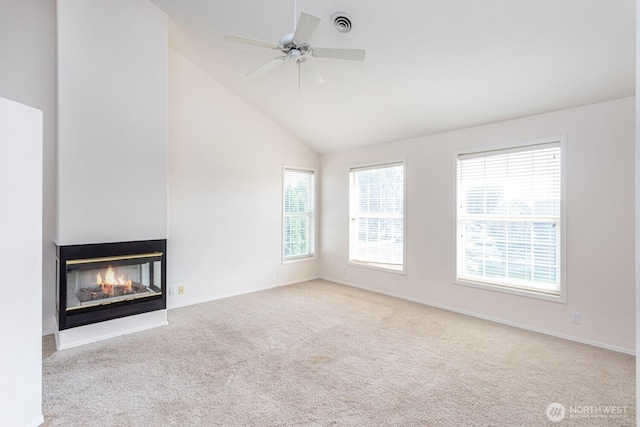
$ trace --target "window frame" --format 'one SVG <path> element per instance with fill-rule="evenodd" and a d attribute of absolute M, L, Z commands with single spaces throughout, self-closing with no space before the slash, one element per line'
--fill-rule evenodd
<path fill-rule="evenodd" d="M 349 166 L 347 173 L 348 188 L 347 195 L 347 205 L 348 209 L 347 226 L 347 231 L 348 235 L 347 242 L 347 265 L 357 267 L 381 271 L 389 273 L 407 275 L 406 255 L 407 249 L 407 164 L 406 158 L 383 161 L 362 163 Z M 391 268 L 382 263 L 362 261 L 352 259 L 352 237 L 353 233 L 352 229 L 352 225 L 354 221 L 352 207 L 353 202 L 352 197 L 353 185 L 351 176 L 352 172 L 359 170 L 368 170 L 394 166 L 400 164 L 403 168 L 403 186 L 402 193 L 403 201 L 402 228 L 403 232 L 402 253 L 402 261 L 401 268 Z"/>
<path fill-rule="evenodd" d="M 567 139 L 566 135 L 555 136 L 503 144 L 458 150 L 453 152 L 453 270 L 453 284 L 481 289 L 566 304 L 567 300 L 567 270 L 566 266 L 567 254 L 566 247 L 567 225 L 567 213 L 566 209 L 567 203 Z M 478 281 L 465 280 L 458 277 L 458 179 L 457 172 L 458 160 L 460 156 L 476 155 L 481 158 L 483 153 L 489 154 L 496 151 L 522 150 L 524 147 L 544 145 L 555 143 L 559 145 L 561 154 L 560 163 L 560 265 L 560 291 L 557 295 L 511 286 Z"/>
<path fill-rule="evenodd" d="M 316 237 L 317 223 L 317 171 L 315 168 L 291 165 L 283 165 L 282 169 L 281 196 L 281 257 L 282 265 L 308 261 L 312 261 L 317 259 Z M 308 213 L 309 219 L 309 254 L 285 257 L 285 219 L 287 214 L 285 211 L 285 189 L 286 175 L 287 171 L 310 173 L 312 177 L 311 192 L 311 212 Z"/>

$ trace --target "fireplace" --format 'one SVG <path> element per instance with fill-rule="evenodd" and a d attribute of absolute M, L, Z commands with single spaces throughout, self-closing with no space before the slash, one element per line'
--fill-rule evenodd
<path fill-rule="evenodd" d="M 57 286 L 58 326 L 61 330 L 128 316 L 166 309 L 166 239 L 141 241 L 63 246 L 57 247 L 57 263 L 58 275 Z"/>

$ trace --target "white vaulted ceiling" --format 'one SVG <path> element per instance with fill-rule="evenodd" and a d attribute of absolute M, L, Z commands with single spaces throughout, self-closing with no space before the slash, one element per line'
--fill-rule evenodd
<path fill-rule="evenodd" d="M 297 15 L 304 10 L 323 19 L 310 43 L 317 47 L 364 48 L 367 52 L 364 63 L 311 57 L 316 69 L 327 83 L 318 87 L 304 83 L 298 91 L 297 68 L 292 61 L 259 78 L 249 78 L 246 74 L 277 55 L 278 51 L 224 41 L 223 36 L 230 33 L 277 43 L 282 34 L 294 32 L 294 0 L 151 0 L 170 16 L 171 46 L 248 103 L 305 143 L 322 153 L 430 134 L 631 96 L 635 95 L 635 0 L 403 0 L 397 1 L 367 0 L 297 0 Z M 331 18 L 336 11 L 350 14 L 353 30 L 345 35 L 332 27 Z"/>

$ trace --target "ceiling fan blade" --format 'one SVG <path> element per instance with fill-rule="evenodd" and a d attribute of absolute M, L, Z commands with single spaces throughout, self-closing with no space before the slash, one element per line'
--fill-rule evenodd
<path fill-rule="evenodd" d="M 298 21 L 293 37 L 293 42 L 298 45 L 302 45 L 307 44 L 309 40 L 317 28 L 321 20 L 319 17 L 303 12 L 302 12 Z"/>
<path fill-rule="evenodd" d="M 264 41 L 230 34 L 224 36 L 224 40 L 234 42 L 252 45 L 273 49 L 278 49 L 279 45 L 275 43 Z"/>
<path fill-rule="evenodd" d="M 313 56 L 327 58 L 350 60 L 363 61 L 365 57 L 366 51 L 363 49 L 350 49 L 328 48 L 313 48 L 311 51 Z"/>
<path fill-rule="evenodd" d="M 277 57 L 267 62 L 251 72 L 246 75 L 252 77 L 257 77 L 261 76 L 274 69 L 284 62 L 288 58 L 285 56 L 280 56 L 282 57 Z"/>

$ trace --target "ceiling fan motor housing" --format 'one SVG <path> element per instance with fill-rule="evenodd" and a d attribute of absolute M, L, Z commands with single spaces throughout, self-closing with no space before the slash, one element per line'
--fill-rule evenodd
<path fill-rule="evenodd" d="M 293 33 L 289 33 L 291 34 L 286 34 L 281 37 L 279 41 L 279 45 L 286 49 L 291 48 L 296 46 L 293 42 Z"/>
<path fill-rule="evenodd" d="M 282 51 L 287 54 L 291 57 L 296 57 L 309 52 L 310 46 L 307 44 L 296 44 L 293 40 L 294 34 L 290 33 L 282 36 L 279 41 L 279 45 L 282 46 Z"/>

